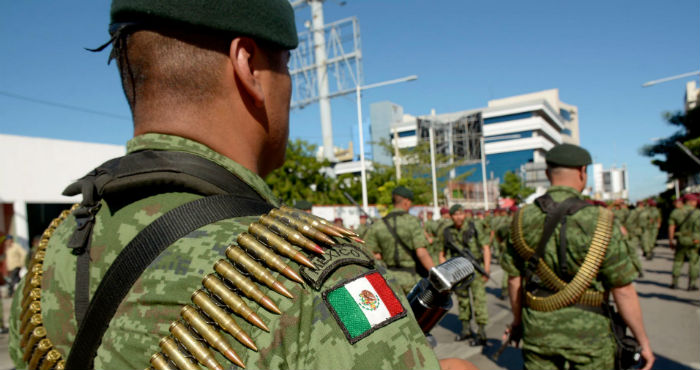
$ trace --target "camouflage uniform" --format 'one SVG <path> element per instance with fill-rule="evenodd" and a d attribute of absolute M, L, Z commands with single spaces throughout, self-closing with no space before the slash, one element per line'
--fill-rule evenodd
<path fill-rule="evenodd" d="M 502 216 L 502 220 L 495 229 L 494 242 L 498 241 L 498 260 L 500 265 L 504 255 L 507 243 L 510 233 L 510 224 L 512 220 L 512 215 L 508 215 L 506 216 Z M 508 276 L 504 273 L 502 277 L 501 288 L 501 297 L 504 298 L 507 294 Z"/>
<path fill-rule="evenodd" d="M 687 205 L 679 209 L 674 209 L 671 214 L 669 220 L 669 226 L 676 226 L 675 234 L 678 240 L 678 243 L 675 248 L 674 262 L 672 272 L 673 285 L 677 286 L 678 281 L 684 261 L 688 259 L 689 267 L 689 288 L 696 287 L 699 273 L 699 252 L 700 245 L 693 241 L 700 240 L 700 210 L 691 208 Z"/>
<path fill-rule="evenodd" d="M 359 236 L 363 240 L 366 236 L 368 229 L 369 231 L 370 224 L 367 224 L 367 223 L 363 225 L 359 225 L 357 229 L 355 231 Z"/>
<path fill-rule="evenodd" d="M 661 212 L 657 207 L 653 206 L 648 206 L 645 208 L 647 215 L 648 225 L 644 228 L 643 235 L 643 249 L 648 260 L 652 258 L 653 249 L 655 246 L 659 230 L 661 218 Z"/>
<path fill-rule="evenodd" d="M 448 232 L 452 234 L 452 239 L 462 248 L 468 248 L 479 262 L 483 265 L 483 246 L 488 246 L 489 240 L 489 234 L 484 224 L 483 220 L 477 220 L 467 217 L 464 221 L 461 229 L 458 229 L 453 225 L 448 226 L 440 235 L 441 242 L 444 247 L 445 255 L 447 259 L 460 255 L 451 248 L 447 246 L 444 234 L 444 232 Z M 463 326 L 463 330 L 470 328 L 470 324 L 472 315 L 472 305 L 469 297 L 470 293 L 474 304 L 473 311 L 476 324 L 480 326 L 484 326 L 488 324 L 488 315 L 485 286 L 486 284 L 482 279 L 482 275 L 476 272 L 476 276 L 470 286 L 458 295 L 459 314 L 459 318 Z M 470 223 L 474 223 L 476 232 L 466 244 L 463 238 Z"/>
<path fill-rule="evenodd" d="M 402 210 L 394 210 L 385 217 L 395 217 L 387 221 L 391 226 L 395 228 L 396 232 L 399 237 L 411 251 L 413 255 L 411 255 L 397 242 L 392 234 L 388 229 L 384 221 L 380 220 L 374 222 L 368 232 L 365 240 L 366 246 L 371 252 L 381 254 L 383 262 L 388 266 L 391 273 L 398 281 L 402 288 L 404 293 L 408 293 L 413 286 L 420 280 L 420 276 L 415 272 L 416 262 L 414 259 L 416 248 L 428 248 L 428 242 L 424 234 L 418 218 Z M 398 258 L 398 264 L 395 262 Z"/>
<path fill-rule="evenodd" d="M 562 368 L 563 362 L 568 361 L 572 368 L 599 369 L 612 369 L 616 346 L 608 318 L 600 314 L 572 306 L 549 312 L 539 311 L 523 306 L 522 313 L 523 335 L 523 353 L 526 369 L 539 369 Z M 596 277 L 589 288 L 598 291 L 605 291 L 631 283 L 637 276 L 637 272 L 630 258 L 630 251 L 622 238 L 618 221 L 614 220 L 613 232 L 604 260 Z M 598 215 L 599 207 L 587 207 L 568 217 L 566 236 L 567 240 L 567 268 L 572 277 L 578 271 L 588 251 Z M 544 224 L 545 214 L 538 206 L 530 205 L 522 209 L 522 232 L 528 245 L 534 248 L 539 242 Z M 525 262 L 514 249 L 512 235 L 501 266 L 512 277 L 521 276 L 525 269 Z M 545 248 L 543 260 L 554 271 L 558 271 L 557 245 L 559 240 L 559 225 Z M 555 202 L 559 203 L 571 197 L 583 198 L 580 193 L 572 188 L 563 186 L 551 186 L 547 192 Z"/>
<path fill-rule="evenodd" d="M 270 333 L 265 332 L 238 318 L 237 323 L 248 333 L 259 348 L 258 353 L 247 349 L 227 334 L 223 334 L 249 369 L 296 368 L 438 368 L 438 363 L 422 332 L 409 311 L 409 316 L 392 322 L 354 344 L 350 343 L 324 302 L 322 294 L 343 280 L 355 277 L 366 272 L 367 268 L 357 265 L 346 265 L 334 271 L 319 290 L 276 276 L 296 298 L 284 299 L 265 287 L 259 286 L 280 308 L 282 315 L 275 315 L 242 296 L 244 301 L 269 325 Z M 94 363 L 96 369 L 133 369 L 149 367 L 149 357 L 159 350 L 158 341 L 167 334 L 170 323 L 177 318 L 181 307 L 190 302 L 190 296 L 201 284 L 204 275 L 213 271 L 212 265 L 224 255 L 224 250 L 258 217 L 244 217 L 224 220 L 207 225 L 178 240 L 167 249 L 144 271 L 120 305 L 103 338 Z M 169 210 L 202 196 L 183 192 L 171 192 L 153 195 L 115 209 L 115 204 L 103 200 L 92 235 L 90 274 L 91 297 L 106 271 L 126 244 L 147 225 Z M 49 338 L 64 357 L 68 355 L 77 331 L 74 309 L 74 295 L 76 258 L 66 246 L 77 222 L 71 214 L 58 228 L 50 240 L 45 257 L 41 298 L 43 322 Z M 277 201 L 262 179 L 239 164 L 199 143 L 181 137 L 159 134 L 146 134 L 131 139 L 127 145 L 128 152 L 148 149 L 186 152 L 200 156 L 222 166 L 248 184 L 264 199 L 275 205 Z M 26 368 L 18 341 L 18 298 L 13 303 L 9 352 L 17 368 Z M 218 352 L 213 351 L 219 363 L 234 366 Z M 402 294 L 397 294 L 404 307 L 409 307 Z M 298 265 L 290 260 L 289 265 L 298 270 Z"/>

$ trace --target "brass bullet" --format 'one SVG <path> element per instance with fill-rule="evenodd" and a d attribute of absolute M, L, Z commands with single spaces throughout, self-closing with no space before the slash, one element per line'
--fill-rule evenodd
<path fill-rule="evenodd" d="M 42 278 L 41 274 L 34 274 L 33 276 L 29 277 L 25 284 L 22 294 L 23 294 L 22 303 L 23 306 L 29 298 L 29 294 L 32 290 L 32 289 L 40 287 Z"/>
<path fill-rule="evenodd" d="M 40 370 L 47 370 L 52 369 L 55 364 L 61 359 L 61 355 L 60 352 L 55 349 L 51 349 L 46 355 L 41 365 Z"/>
<path fill-rule="evenodd" d="M 176 370 L 176 368 L 172 367 L 166 357 L 166 356 L 159 352 L 156 352 L 152 357 L 151 355 L 150 361 L 149 361 L 154 370 Z"/>
<path fill-rule="evenodd" d="M 217 329 L 207 323 L 205 318 L 193 307 L 188 304 L 181 309 L 181 316 L 205 339 L 208 344 L 219 351 L 228 359 L 240 367 L 245 367 L 241 359 L 240 358 L 230 345 L 219 332 Z"/>
<path fill-rule="evenodd" d="M 337 244 L 330 238 L 323 233 L 317 230 L 311 225 L 301 220 L 302 219 L 295 218 L 277 209 L 274 209 L 270 211 L 269 215 L 286 223 L 308 237 L 326 244 L 331 245 Z"/>
<path fill-rule="evenodd" d="M 338 232 L 334 229 L 320 222 L 318 217 L 313 216 L 306 213 L 298 212 L 294 210 L 287 207 L 281 207 L 280 209 L 284 212 L 294 217 L 302 220 L 311 225 L 315 228 L 328 235 L 336 237 L 344 237 L 344 235 Z"/>
<path fill-rule="evenodd" d="M 248 233 L 240 233 L 237 239 L 237 243 L 247 251 L 255 255 L 266 263 L 266 264 L 290 279 L 303 284 L 303 281 L 299 275 L 278 256 Z M 228 257 L 230 258 L 228 251 L 233 247 L 229 247 L 226 252 Z"/>
<path fill-rule="evenodd" d="M 227 248 L 226 253 L 227 257 L 252 275 L 258 280 L 276 292 L 293 300 L 294 297 L 283 285 L 276 280 L 269 270 L 254 260 L 242 250 L 236 246 L 232 245 Z"/>
<path fill-rule="evenodd" d="M 26 311 L 22 311 L 20 317 L 21 322 L 20 327 L 20 333 L 24 333 L 27 325 L 32 317 L 34 315 L 40 312 L 41 308 L 41 305 L 39 301 L 35 301 L 31 303 Z"/>
<path fill-rule="evenodd" d="M 20 340 L 20 347 L 24 347 L 34 329 L 42 324 L 42 315 L 38 313 L 31 316 L 31 318 L 28 323 L 24 329 L 24 332 Z"/>
<path fill-rule="evenodd" d="M 39 362 L 42 358 L 52 347 L 52 343 L 48 338 L 44 338 L 39 342 L 34 351 L 32 355 L 28 365 L 28 369 L 35 369 L 39 366 Z"/>
<path fill-rule="evenodd" d="M 307 267 L 314 268 L 314 266 L 310 261 L 303 253 L 296 249 L 287 241 L 257 222 L 249 224 L 249 233 L 255 236 L 259 240 L 283 255 L 288 257 L 300 264 L 306 265 Z"/>
<path fill-rule="evenodd" d="M 26 298 L 27 298 L 22 304 L 22 311 L 23 311 L 27 310 L 29 305 L 33 302 L 39 300 L 41 296 L 41 289 L 39 288 L 35 288 L 30 291 L 30 292 Z"/>
<path fill-rule="evenodd" d="M 208 274 L 203 280 L 203 285 L 223 302 L 234 312 L 245 319 L 245 320 L 262 329 L 269 332 L 269 328 L 255 312 L 235 293 L 228 288 L 223 282 L 213 274 Z"/>
<path fill-rule="evenodd" d="M 186 326 L 179 321 L 175 321 L 170 326 L 169 331 L 200 363 L 213 370 L 223 370 L 223 366 L 215 359 L 214 354 L 210 351 L 208 347 L 203 344 L 188 330 Z"/>
<path fill-rule="evenodd" d="M 46 330 L 43 326 L 39 326 L 33 330 L 31 335 L 24 349 L 23 359 L 25 362 L 29 361 L 31 355 L 33 351 L 35 345 L 42 339 L 46 336 Z"/>
<path fill-rule="evenodd" d="M 159 343 L 160 348 L 166 355 L 176 366 L 178 368 L 182 370 L 201 370 L 198 364 L 193 361 L 189 358 L 179 349 L 178 345 L 173 338 L 169 337 L 163 337 Z"/>
<path fill-rule="evenodd" d="M 272 217 L 264 215 L 259 218 L 260 223 L 266 226 L 286 239 L 292 244 L 303 247 L 303 248 L 322 255 L 325 252 L 320 247 L 297 231 Z"/>
<path fill-rule="evenodd" d="M 245 333 L 230 315 L 221 308 L 217 306 L 211 298 L 203 290 L 199 289 L 193 293 L 192 298 L 193 303 L 222 328 L 242 343 L 257 351 L 257 346 L 250 340 L 246 340 L 245 338 L 251 339 L 250 338 L 247 333 Z"/>
<path fill-rule="evenodd" d="M 41 268 L 38 268 L 39 271 L 30 271 L 27 275 L 29 279 L 28 281 L 30 281 L 37 277 L 38 277 L 40 280 L 42 275 Z M 30 284 L 25 284 L 23 288 L 23 299 L 25 299 L 27 294 L 28 295 L 32 288 L 37 287 Z"/>
<path fill-rule="evenodd" d="M 55 370 L 65 370 L 65 365 L 66 361 L 64 360 L 60 360 L 56 365 Z"/>
<path fill-rule="evenodd" d="M 234 267 L 230 263 L 223 259 L 220 259 L 214 266 L 215 271 L 228 280 L 236 287 L 242 291 L 248 298 L 252 299 L 273 313 L 281 314 L 281 312 L 271 299 L 260 290 L 255 283 L 243 275 Z"/>

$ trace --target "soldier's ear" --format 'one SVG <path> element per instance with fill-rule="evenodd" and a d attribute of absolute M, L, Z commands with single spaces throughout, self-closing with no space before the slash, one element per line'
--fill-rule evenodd
<path fill-rule="evenodd" d="M 238 37 L 231 42 L 229 53 L 229 57 L 232 64 L 235 75 L 236 83 L 241 94 L 250 98 L 256 107 L 262 107 L 264 103 L 264 95 L 261 82 L 258 77 L 257 71 L 259 67 L 256 63 L 256 53 L 260 53 L 261 51 L 256 43 L 253 39 L 246 37 Z"/>

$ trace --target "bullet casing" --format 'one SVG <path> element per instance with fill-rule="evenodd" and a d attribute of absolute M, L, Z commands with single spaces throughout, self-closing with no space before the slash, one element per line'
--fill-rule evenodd
<path fill-rule="evenodd" d="M 320 247 L 297 231 L 286 225 L 280 221 L 272 217 L 263 215 L 258 219 L 261 223 L 280 235 L 293 244 L 316 253 L 322 254 L 323 251 Z"/>
<path fill-rule="evenodd" d="M 55 349 L 51 349 L 46 355 L 41 365 L 40 370 L 48 370 L 52 368 L 61 358 L 61 356 L 60 352 Z"/>
<path fill-rule="evenodd" d="M 261 282 L 278 293 L 293 299 L 293 297 L 282 284 L 278 282 L 268 270 L 263 266 L 255 261 L 242 250 L 235 246 L 230 246 L 226 252 L 228 258 L 232 261 L 239 265 Z"/>
<path fill-rule="evenodd" d="M 330 245 L 335 245 L 335 242 L 323 233 L 317 230 L 310 224 L 298 218 L 293 217 L 277 209 L 274 209 L 270 211 L 269 215 L 286 223 L 300 232 L 304 235 L 310 238 L 321 242 Z"/>
<path fill-rule="evenodd" d="M 24 351 L 23 358 L 24 362 L 28 362 L 35 346 L 38 342 L 46 336 L 46 332 L 45 327 L 41 326 L 34 329 L 29 339 Z"/>
<path fill-rule="evenodd" d="M 287 277 L 297 282 L 302 283 L 301 277 L 277 255 L 256 239 L 251 235 L 247 233 L 241 233 L 237 239 L 238 244 L 249 252 L 255 254 L 259 259 L 263 260 L 266 264 Z M 229 253 L 230 246 L 226 253 L 230 259 Z"/>
<path fill-rule="evenodd" d="M 230 334 L 235 337 L 242 332 L 247 335 L 226 311 L 216 305 L 212 298 L 207 295 L 203 290 L 199 289 L 192 296 L 193 303 L 198 307 L 211 319 L 219 326 Z"/>
<path fill-rule="evenodd" d="M 35 301 L 31 303 L 26 311 L 22 311 L 20 318 L 21 322 L 20 327 L 20 333 L 24 333 L 29 322 L 34 315 L 40 313 L 41 306 L 39 301 Z"/>
<path fill-rule="evenodd" d="M 304 254 L 295 248 L 288 242 L 284 239 L 268 229 L 260 223 L 254 222 L 249 225 L 249 233 L 255 236 L 259 240 L 268 246 L 274 249 L 281 254 L 292 259 L 298 263 L 309 267 L 313 267 L 313 265 Z"/>
<path fill-rule="evenodd" d="M 156 352 L 151 358 L 150 361 L 151 367 L 156 370 L 174 370 L 177 368 L 172 367 L 170 363 L 165 356 L 165 355 L 160 352 Z"/>
<path fill-rule="evenodd" d="M 207 323 L 205 318 L 192 306 L 186 305 L 181 311 L 181 316 L 189 323 L 191 327 L 195 329 L 199 335 L 203 337 L 208 344 L 222 353 L 225 357 L 239 366 L 244 366 L 241 359 L 217 329 Z"/>
<path fill-rule="evenodd" d="M 237 294 L 232 291 L 218 278 L 213 274 L 208 274 L 203 280 L 203 286 L 216 296 L 234 312 L 252 324 L 257 326 L 264 330 L 269 331 L 269 329 L 262 320 Z"/>
<path fill-rule="evenodd" d="M 30 320 L 25 328 L 20 341 L 20 347 L 24 347 L 26 344 L 31 334 L 34 330 L 36 328 L 42 324 L 42 318 L 41 314 L 36 314 L 32 315 Z"/>
<path fill-rule="evenodd" d="M 257 286 L 254 282 L 242 274 L 232 265 L 228 261 L 221 259 L 214 266 L 215 271 L 228 280 L 245 295 L 249 298 L 261 304 L 261 303 L 265 298 L 269 299 Z"/>
<path fill-rule="evenodd" d="M 160 348 L 166 355 L 176 366 L 178 368 L 182 370 L 200 370 L 201 368 L 193 361 L 184 354 L 179 348 L 177 344 L 173 338 L 169 337 L 164 337 L 159 343 Z"/>
<path fill-rule="evenodd" d="M 178 321 L 174 321 L 169 328 L 171 334 L 202 364 L 211 369 L 218 370 L 223 370 L 223 366 L 215 360 L 213 353 L 193 335 L 193 333 L 189 331 L 185 325 Z"/>
<path fill-rule="evenodd" d="M 31 356 L 31 360 L 29 361 L 28 368 L 31 369 L 35 369 L 39 366 L 39 362 L 46 353 L 52 348 L 52 344 L 50 340 L 45 338 L 40 340 Z"/>

